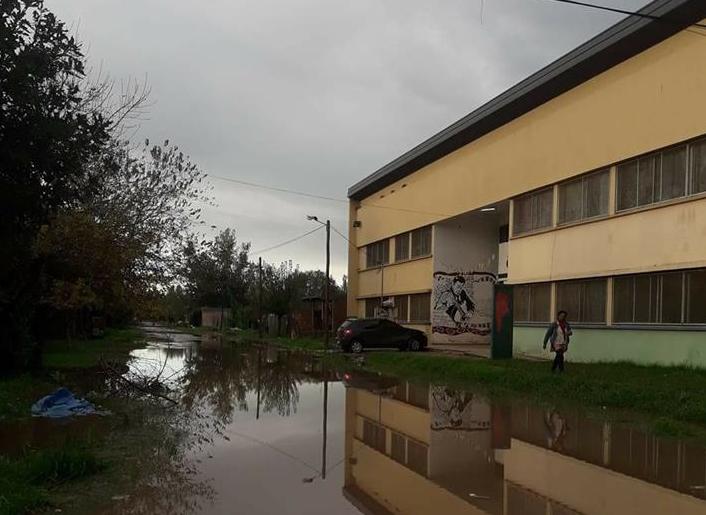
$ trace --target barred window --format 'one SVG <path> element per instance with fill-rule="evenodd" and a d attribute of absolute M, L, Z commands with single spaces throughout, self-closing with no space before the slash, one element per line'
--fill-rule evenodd
<path fill-rule="evenodd" d="M 394 304 L 396 311 L 396 321 L 403 323 L 409 321 L 409 310 L 408 308 L 409 304 L 408 299 L 408 295 L 398 295 L 394 297 Z"/>
<path fill-rule="evenodd" d="M 706 323 L 706 270 L 695 270 L 686 272 L 675 272 L 617 277 L 614 279 L 613 316 L 615 323 L 671 324 L 689 323 L 688 324 Z"/>
<path fill-rule="evenodd" d="M 420 257 L 430 255 L 432 251 L 432 226 L 426 226 L 411 232 L 411 254 L 412 258 Z"/>
<path fill-rule="evenodd" d="M 551 283 L 538 283 L 534 284 L 518 285 L 514 287 L 513 298 L 513 314 L 515 321 L 522 322 L 548 322 L 551 317 L 550 311 L 551 293 Z"/>
<path fill-rule="evenodd" d="M 553 202 L 553 186 L 545 189 L 523 196 L 513 200 L 513 234 L 520 234 L 551 226 L 552 224 Z"/>
<path fill-rule="evenodd" d="M 386 453 L 386 429 L 383 427 L 373 423 L 367 420 L 363 420 L 363 442 L 374 449 L 375 449 L 382 453 Z"/>
<path fill-rule="evenodd" d="M 565 281 L 557 283 L 557 310 L 563 310 L 568 312 L 570 320 L 581 323 L 605 323 L 606 299 L 606 279 L 591 279 L 593 280 L 569 281 Z"/>
<path fill-rule="evenodd" d="M 366 246 L 366 264 L 367 268 L 384 265 L 389 263 L 389 239 L 384 240 L 373 243 Z"/>
<path fill-rule="evenodd" d="M 687 145 L 682 146 L 639 158 L 618 166 L 617 171 L 617 211 L 625 210 L 687 195 Z M 699 156 L 702 149 L 694 144 L 692 148 L 692 155 Z M 694 169 L 698 174 L 699 168 L 692 165 L 692 186 L 694 183 Z M 694 193 L 700 190 L 692 189 Z"/>
<path fill-rule="evenodd" d="M 609 200 L 609 170 L 605 169 L 559 185 L 559 223 L 566 223 L 608 214 Z"/>
<path fill-rule="evenodd" d="M 379 297 L 374 297 L 376 298 L 371 298 L 365 299 L 365 318 L 371 318 L 375 317 L 376 310 L 381 307 L 381 301 Z"/>
<path fill-rule="evenodd" d="M 396 236 L 395 241 L 395 260 L 396 262 L 408 260 L 410 256 L 410 233 L 406 233 Z"/>
<path fill-rule="evenodd" d="M 410 295 L 410 316 L 409 318 L 410 322 L 428 323 L 430 321 L 431 303 L 431 293 L 423 293 L 421 294 L 416 294 Z"/>

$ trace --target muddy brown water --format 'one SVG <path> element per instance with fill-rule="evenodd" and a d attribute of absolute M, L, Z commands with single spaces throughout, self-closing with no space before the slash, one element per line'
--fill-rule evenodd
<path fill-rule="evenodd" d="M 706 446 L 655 436 L 635 426 L 604 420 L 575 409 L 556 409 L 519 400 L 496 402 L 477 392 L 409 382 L 359 372 L 352 368 L 330 369 L 314 355 L 264 347 L 238 346 L 171 333 L 159 328 L 150 328 L 151 343 L 133 353 L 132 370 L 145 374 L 162 374 L 187 414 L 175 427 L 183 429 L 186 442 L 180 465 L 191 471 L 178 485 L 157 474 L 124 498 L 116 499 L 108 513 L 291 514 L 495 514 L 499 515 L 640 514 L 706 514 Z M 7 435 L 7 428 L 0 428 L 0 436 Z"/>

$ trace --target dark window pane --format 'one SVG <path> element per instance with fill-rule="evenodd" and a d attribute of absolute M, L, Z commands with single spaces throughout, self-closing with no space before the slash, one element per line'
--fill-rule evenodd
<path fill-rule="evenodd" d="M 430 318 L 431 302 L 430 292 L 421 294 L 410 295 L 410 321 L 417 322 L 429 322 Z"/>
<path fill-rule="evenodd" d="M 520 234 L 530 230 L 531 214 L 531 197 L 523 197 L 513 201 L 513 234 Z"/>
<path fill-rule="evenodd" d="M 370 244 L 366 246 L 366 263 L 367 267 L 380 266 L 389 262 L 389 240 L 385 240 Z"/>
<path fill-rule="evenodd" d="M 672 150 L 666 151 L 662 153 L 661 181 L 661 194 L 660 199 L 664 200 L 681 197 L 685 195 L 686 177 L 686 145 Z"/>
<path fill-rule="evenodd" d="M 406 463 L 405 450 L 405 438 L 398 433 L 392 432 L 391 447 L 391 457 L 396 461 L 404 465 Z"/>
<path fill-rule="evenodd" d="M 605 322 L 606 300 L 606 280 L 601 279 L 597 280 L 587 281 L 583 283 L 583 295 L 581 305 L 581 312 L 578 320 L 582 322 L 600 323 Z"/>
<path fill-rule="evenodd" d="M 429 386 L 410 383 L 409 386 L 408 399 L 408 403 L 423 409 L 429 410 Z"/>
<path fill-rule="evenodd" d="M 691 194 L 700 193 L 706 191 L 706 139 L 705 139 L 691 145 L 692 160 L 691 167 Z"/>
<path fill-rule="evenodd" d="M 682 311 L 682 279 L 683 275 L 680 273 L 674 273 L 672 274 L 666 274 L 662 276 L 662 323 L 680 323 Z"/>
<path fill-rule="evenodd" d="M 533 284 L 529 286 L 530 290 L 530 316 L 529 320 L 535 322 L 546 322 L 550 320 L 550 312 L 551 286 L 549 283 L 544 283 L 540 284 Z"/>
<path fill-rule="evenodd" d="M 377 450 L 382 453 L 386 453 L 386 441 L 385 428 L 382 427 L 367 420 L 363 420 L 363 442 L 369 446 Z"/>
<path fill-rule="evenodd" d="M 634 281 L 634 277 L 616 277 L 613 282 L 613 318 L 615 323 L 628 323 L 633 322 L 633 305 L 634 299 L 633 295 Z"/>
<path fill-rule="evenodd" d="M 530 305 L 529 301 L 530 289 L 529 285 L 518 285 L 513 287 L 513 316 L 515 321 L 530 321 L 530 313 L 529 311 Z"/>
<path fill-rule="evenodd" d="M 422 475 L 427 476 L 427 447 L 411 440 L 407 440 L 407 463 L 409 468 Z"/>
<path fill-rule="evenodd" d="M 365 299 L 365 318 L 371 318 L 376 315 L 375 310 L 380 307 L 380 297 Z"/>
<path fill-rule="evenodd" d="M 566 281 L 557 283 L 557 311 L 562 310 L 566 311 L 570 320 L 580 321 L 580 309 L 581 283 L 579 282 Z"/>
<path fill-rule="evenodd" d="M 559 223 L 565 223 L 582 219 L 582 210 L 583 196 L 582 189 L 583 179 L 578 179 L 559 186 L 559 210 L 558 219 Z"/>
<path fill-rule="evenodd" d="M 411 232 L 411 248 L 412 246 L 411 254 L 412 258 L 424 256 L 431 254 L 431 249 L 432 229 L 430 225 Z"/>
<path fill-rule="evenodd" d="M 408 321 L 408 295 L 400 295 L 394 297 L 394 304 L 396 312 L 396 320 L 403 322 Z"/>
<path fill-rule="evenodd" d="M 534 213 L 534 218 L 533 229 L 538 229 L 551 226 L 552 222 L 553 200 L 553 188 L 549 188 L 535 194 L 536 198 L 536 209 Z"/>
<path fill-rule="evenodd" d="M 409 259 L 409 241 L 410 233 L 405 233 L 400 235 L 396 236 L 395 241 L 395 261 L 403 261 Z"/>
<path fill-rule="evenodd" d="M 617 171 L 617 210 L 623 210 L 632 208 L 637 205 L 637 161 L 634 161 L 618 166 Z"/>
<path fill-rule="evenodd" d="M 656 322 L 657 286 L 657 278 L 653 276 L 642 275 L 635 277 L 635 314 L 634 321 L 640 323 L 645 323 Z"/>
<path fill-rule="evenodd" d="M 688 298 L 687 323 L 706 323 L 706 270 L 699 270 L 687 273 L 688 289 Z"/>
<path fill-rule="evenodd" d="M 639 159 L 638 186 L 638 196 L 637 205 L 646 205 L 655 202 L 655 187 L 658 182 L 656 180 L 659 163 L 659 154 Z"/>
<path fill-rule="evenodd" d="M 584 178 L 584 201 L 583 218 L 588 218 L 608 214 L 609 194 L 609 171 L 605 170 L 590 175 Z"/>

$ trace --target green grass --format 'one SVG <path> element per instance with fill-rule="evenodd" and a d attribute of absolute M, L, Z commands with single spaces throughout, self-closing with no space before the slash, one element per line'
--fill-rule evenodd
<path fill-rule="evenodd" d="M 106 464 L 97 458 L 89 449 L 73 446 L 68 446 L 61 449 L 27 451 L 23 456 L 13 459 L 0 456 L 0 515 L 20 514 L 29 512 L 48 505 L 50 501 L 50 489 L 60 484 L 93 475 L 105 469 Z"/>
<path fill-rule="evenodd" d="M 131 328 L 124 329 L 108 329 L 102 338 L 79 340 L 57 340 L 47 342 L 43 356 L 43 363 L 46 368 L 53 369 L 80 368 L 89 368 L 97 366 L 102 359 L 113 361 L 117 360 L 125 361 L 130 351 L 141 346 L 143 342 L 142 333 L 139 329 Z"/>
<path fill-rule="evenodd" d="M 0 378 L 0 422 L 4 419 L 20 417 L 29 415 L 29 407 L 35 400 L 51 391 L 54 386 L 46 378 L 27 374 L 17 376 Z"/>
<path fill-rule="evenodd" d="M 518 360 L 497 361 L 426 354 L 389 353 L 371 353 L 366 355 L 365 367 L 378 372 L 457 386 L 477 386 L 491 394 L 518 395 L 541 401 L 579 405 L 591 408 L 618 410 L 650 416 L 653 428 L 664 434 L 676 434 L 695 433 L 683 424 L 695 424 L 706 431 L 706 396 L 702 395 L 706 387 L 706 370 L 683 367 L 642 366 L 628 363 L 594 363 L 590 364 L 568 363 L 565 374 L 551 374 L 549 363 Z"/>
<path fill-rule="evenodd" d="M 325 350 L 324 342 L 322 337 L 308 337 L 304 336 L 300 337 L 292 338 L 282 336 L 278 337 L 264 336 L 261 340 L 256 331 L 250 330 L 236 332 L 232 337 L 234 341 L 261 342 L 272 344 L 291 349 L 298 349 L 308 351 L 320 351 Z"/>

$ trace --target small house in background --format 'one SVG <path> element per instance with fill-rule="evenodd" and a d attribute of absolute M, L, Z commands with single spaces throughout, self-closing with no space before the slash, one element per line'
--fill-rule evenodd
<path fill-rule="evenodd" d="M 324 333 L 324 299 L 319 296 L 310 296 L 302 299 L 304 306 L 293 313 L 294 323 L 297 333 L 303 335 L 315 335 Z M 342 297 L 330 300 L 330 308 L 331 331 L 334 331 L 346 318 L 346 297 Z"/>
<path fill-rule="evenodd" d="M 229 327 L 231 318 L 231 313 L 229 308 L 211 307 L 201 307 L 201 326 L 221 329 L 224 328 Z"/>

